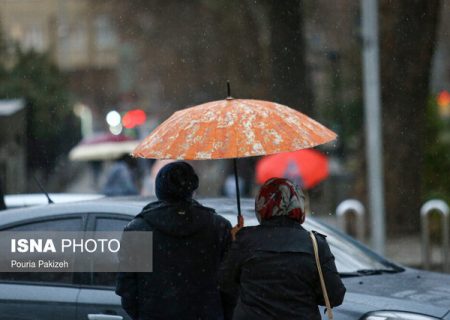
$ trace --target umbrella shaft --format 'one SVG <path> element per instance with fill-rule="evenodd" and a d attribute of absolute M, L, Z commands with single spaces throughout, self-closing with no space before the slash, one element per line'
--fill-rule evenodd
<path fill-rule="evenodd" d="M 237 165 L 237 160 L 235 157 L 233 160 L 234 167 L 234 171 L 236 188 L 236 195 L 238 212 L 238 216 L 241 216 L 241 212 L 240 197 L 239 179 Z"/>

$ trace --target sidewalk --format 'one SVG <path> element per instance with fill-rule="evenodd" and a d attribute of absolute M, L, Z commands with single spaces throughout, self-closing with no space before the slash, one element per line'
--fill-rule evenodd
<path fill-rule="evenodd" d="M 422 269 L 422 264 L 421 241 L 420 234 L 415 235 L 410 235 L 399 238 L 390 238 L 386 239 L 385 257 L 392 261 L 405 266 Z M 440 247 L 434 246 L 431 251 L 432 270 L 443 272 L 442 271 L 442 261 L 443 259 Z M 338 225 L 336 216 L 332 215 L 326 216 L 320 215 L 318 218 L 328 224 L 338 229 L 340 229 Z M 368 237 L 362 242 L 370 248 L 370 239 Z"/>
<path fill-rule="evenodd" d="M 83 166 L 80 170 L 79 172 L 73 180 L 66 188 L 63 192 L 72 193 L 98 193 L 98 191 L 94 184 L 91 172 L 87 166 Z"/>

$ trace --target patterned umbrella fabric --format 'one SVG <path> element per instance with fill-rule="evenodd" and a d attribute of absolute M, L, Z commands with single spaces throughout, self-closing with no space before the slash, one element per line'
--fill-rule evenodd
<path fill-rule="evenodd" d="M 283 153 L 267 156 L 257 162 L 256 169 L 256 179 L 257 183 L 262 184 L 267 180 L 273 177 L 282 177 L 290 179 L 303 188 L 309 189 L 312 188 L 322 181 L 327 178 L 329 173 L 328 168 L 328 158 L 317 150 L 311 149 L 306 149 L 293 152 Z"/>
<path fill-rule="evenodd" d="M 316 121 L 297 111 L 281 104 L 266 101 L 238 99 L 230 99 L 210 102 L 194 107 L 182 110 L 175 113 L 152 132 L 149 136 L 145 138 L 133 152 L 133 156 L 146 158 L 199 160 L 214 159 L 236 158 L 265 155 L 298 150 L 313 147 L 336 139 L 336 134 Z"/>

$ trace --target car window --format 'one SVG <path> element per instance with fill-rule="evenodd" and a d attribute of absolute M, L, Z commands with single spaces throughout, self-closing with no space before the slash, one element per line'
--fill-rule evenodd
<path fill-rule="evenodd" d="M 31 222 L 13 226 L 3 229 L 6 231 L 52 231 L 83 231 L 83 226 L 81 217 L 77 217 L 75 218 L 70 218 L 52 219 L 36 221 Z"/>
<path fill-rule="evenodd" d="M 305 222 L 304 227 L 308 230 L 314 230 L 325 235 L 331 251 L 335 257 L 335 261 L 337 269 L 340 273 L 349 273 L 356 272 L 363 269 L 391 269 L 392 265 L 368 249 L 367 249 L 340 233 L 310 218 Z"/>
<path fill-rule="evenodd" d="M 308 230 L 314 230 L 327 236 L 327 241 L 334 256 L 337 269 L 340 273 L 352 273 L 364 269 L 384 269 L 391 268 L 391 265 L 376 255 L 371 251 L 363 247 L 358 245 L 353 241 L 333 229 L 327 227 L 323 224 L 312 218 L 308 218 L 303 225 L 304 228 Z M 245 220 L 245 226 L 254 226 L 259 224 L 256 218 L 253 210 L 242 210 Z M 220 214 L 230 221 L 232 225 L 236 224 L 236 214 L 233 212 L 222 211 L 221 209 Z"/>
<path fill-rule="evenodd" d="M 0 282 L 20 282 L 38 284 L 73 284 L 73 273 L 69 272 L 0 272 Z"/>
<path fill-rule="evenodd" d="M 67 272 L 0 272 L 0 281 L 22 282 L 40 284 L 73 284 L 73 273 Z M 7 231 L 78 231 L 82 230 L 83 226 L 81 217 L 76 217 L 74 218 L 66 218 L 36 221 L 13 226 L 3 230 Z"/>
<path fill-rule="evenodd" d="M 97 219 L 96 217 L 95 227 L 95 231 L 122 231 L 130 220 L 131 219 L 110 218 L 102 217 L 98 217 Z"/>
<path fill-rule="evenodd" d="M 95 231 L 122 231 L 126 225 L 131 219 L 112 218 L 106 217 L 96 217 L 95 222 Z M 93 286 L 99 286 L 114 287 L 116 284 L 116 274 L 111 272 L 93 272 L 91 282 Z M 113 264 L 117 264 L 117 260 L 110 262 Z"/>

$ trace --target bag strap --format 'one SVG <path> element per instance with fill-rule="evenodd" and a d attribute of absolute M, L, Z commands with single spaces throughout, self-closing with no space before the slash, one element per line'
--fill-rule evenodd
<path fill-rule="evenodd" d="M 332 320 L 333 318 L 333 314 L 326 287 L 322 271 L 318 250 L 318 246 L 316 238 L 313 232 L 309 232 L 313 245 L 315 259 L 318 272 L 323 295 L 326 307 L 326 312 L 329 319 Z"/>

